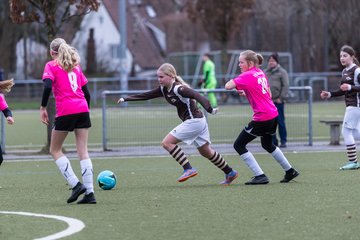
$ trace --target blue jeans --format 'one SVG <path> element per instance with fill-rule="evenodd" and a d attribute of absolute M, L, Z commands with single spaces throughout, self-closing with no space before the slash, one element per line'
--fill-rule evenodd
<path fill-rule="evenodd" d="M 286 144 L 287 140 L 287 132 L 285 122 L 284 105 L 286 104 L 282 103 L 274 103 L 278 111 L 278 130 L 280 138 L 280 143 L 282 144 Z M 278 145 L 278 140 L 276 134 L 274 134 L 273 137 L 273 143 L 276 145 Z"/>

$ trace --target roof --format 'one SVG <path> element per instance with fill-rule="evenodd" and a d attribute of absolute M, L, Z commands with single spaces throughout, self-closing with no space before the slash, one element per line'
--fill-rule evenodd
<path fill-rule="evenodd" d="M 156 30 L 156 28 L 160 30 L 164 28 L 160 22 L 150 18 L 145 8 L 150 4 L 133 4 L 134 0 L 128 0 L 126 5 L 127 19 L 127 47 L 133 55 L 134 61 L 137 64 L 143 69 L 149 69 L 156 68 L 164 62 L 164 53 L 163 44 L 157 37 L 161 37 Z M 109 0 L 103 0 L 103 3 L 113 21 L 119 30 L 119 1 Z M 141 3 L 142 1 L 137 1 Z"/>

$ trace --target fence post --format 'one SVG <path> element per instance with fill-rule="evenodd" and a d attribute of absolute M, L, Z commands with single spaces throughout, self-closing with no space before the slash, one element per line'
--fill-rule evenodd
<path fill-rule="evenodd" d="M 103 91 L 102 94 L 102 141 L 103 151 L 107 151 L 107 132 L 106 115 L 106 95 L 108 91 Z"/>

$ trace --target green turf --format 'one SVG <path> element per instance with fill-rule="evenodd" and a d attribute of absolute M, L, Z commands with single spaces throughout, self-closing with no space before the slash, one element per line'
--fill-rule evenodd
<path fill-rule="evenodd" d="M 272 182 L 264 186 L 246 186 L 242 184 L 252 176 L 244 163 L 239 161 L 237 156 L 226 156 L 227 161 L 240 172 L 240 176 L 230 188 L 217 185 L 223 178 L 223 174 L 205 159 L 194 156 L 190 158 L 193 166 L 198 168 L 199 175 L 183 183 L 177 183 L 176 179 L 181 173 L 181 169 L 171 157 L 92 159 L 96 176 L 101 170 L 108 169 L 114 171 L 118 178 L 118 184 L 115 189 L 108 191 L 101 190 L 96 185 L 96 197 L 99 204 L 82 206 L 74 204 L 69 205 L 65 203 L 70 192 L 54 163 L 49 161 L 5 162 L 0 168 L 1 203 L 0 211 L 21 211 L 77 218 L 85 223 L 85 229 L 67 239 L 173 239 L 220 239 L 283 240 L 294 239 L 305 240 L 358 239 L 358 227 L 360 212 L 357 187 L 358 171 L 339 171 L 338 168 L 345 162 L 345 153 L 287 153 L 289 160 L 301 173 L 296 182 L 280 184 L 283 173 L 278 164 L 267 154 L 256 154 L 257 159 Z M 43 237 L 65 229 L 66 224 L 54 220 L 12 215 L 0 214 L 0 239 L 30 239 Z M 79 162 L 72 161 L 74 171 L 79 172 Z"/>

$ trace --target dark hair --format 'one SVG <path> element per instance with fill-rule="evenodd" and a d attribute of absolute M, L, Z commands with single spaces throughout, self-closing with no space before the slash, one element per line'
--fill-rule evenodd
<path fill-rule="evenodd" d="M 275 52 L 273 53 L 269 56 L 268 61 L 271 57 L 272 58 L 278 63 L 279 63 L 279 57 L 278 53 Z"/>
<path fill-rule="evenodd" d="M 341 51 L 348 53 L 349 55 L 353 57 L 354 63 L 359 66 L 360 66 L 360 64 L 357 58 L 356 59 L 356 54 L 354 49 L 351 46 L 347 45 L 343 45 L 340 50 Z"/>
<path fill-rule="evenodd" d="M 203 56 L 205 56 L 209 58 L 210 58 L 210 53 L 204 53 Z"/>

